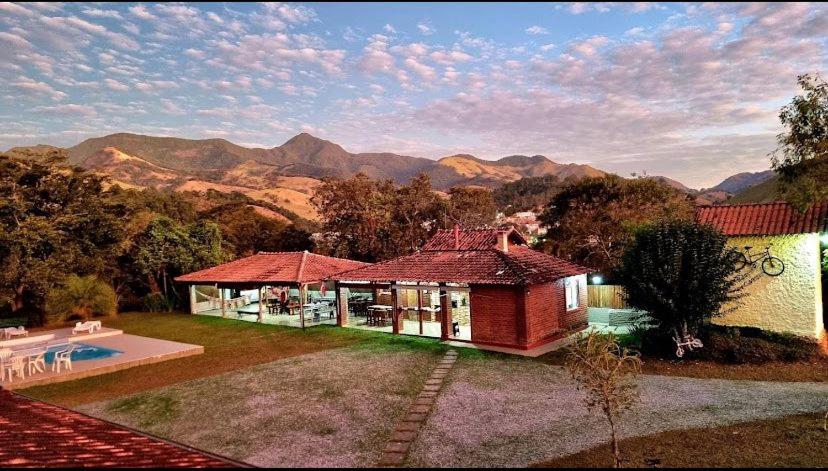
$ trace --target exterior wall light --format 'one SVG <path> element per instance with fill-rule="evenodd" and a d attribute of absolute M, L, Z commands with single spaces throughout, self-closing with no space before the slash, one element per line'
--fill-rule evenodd
<path fill-rule="evenodd" d="M 603 280 L 602 276 L 598 275 L 593 275 L 592 277 L 592 281 L 594 285 L 598 285 L 602 284 Z"/>

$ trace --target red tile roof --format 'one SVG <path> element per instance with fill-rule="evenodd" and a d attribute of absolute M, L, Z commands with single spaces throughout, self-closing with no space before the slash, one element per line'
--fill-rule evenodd
<path fill-rule="evenodd" d="M 305 252 L 261 252 L 251 256 L 199 271 L 177 277 L 175 281 L 190 283 L 282 283 L 286 284 L 315 282 L 323 280 L 335 274 L 367 265 L 366 263 Z"/>
<path fill-rule="evenodd" d="M 24 396 L 0 389 L 0 467 L 240 467 L 245 465 L 182 445 L 144 434 L 133 430 L 60 407 L 31 399 Z"/>
<path fill-rule="evenodd" d="M 503 232 L 508 232 L 509 241 L 513 244 L 526 244 L 525 238 L 517 231 L 513 229 L 506 229 L 502 230 L 489 228 L 484 229 L 454 229 L 438 230 L 431 238 L 421 249 L 422 251 L 435 250 L 481 250 L 495 248 L 497 244 L 498 233 Z"/>
<path fill-rule="evenodd" d="M 336 275 L 331 278 L 338 281 L 405 282 L 445 282 L 475 284 L 508 285 L 529 285 L 549 282 L 566 277 L 588 273 L 592 270 L 522 246 L 510 246 L 507 253 L 491 248 L 483 250 L 426 250 Z"/>
<path fill-rule="evenodd" d="M 696 218 L 700 223 L 712 225 L 728 236 L 770 235 L 796 234 L 822 232 L 828 232 L 828 201 L 811 205 L 805 213 L 798 212 L 794 207 L 784 202 L 753 204 L 702 206 L 697 209 Z"/>

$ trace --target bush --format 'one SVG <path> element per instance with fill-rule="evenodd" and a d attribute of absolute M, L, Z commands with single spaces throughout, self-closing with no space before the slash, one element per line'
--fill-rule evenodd
<path fill-rule="evenodd" d="M 116 295 L 112 287 L 107 283 L 100 280 L 94 275 L 80 277 L 74 274 L 68 276 L 60 286 L 50 291 L 47 295 L 46 304 L 47 320 L 51 323 L 59 323 L 74 319 L 88 320 L 91 316 L 107 316 L 116 314 L 117 304 Z"/>
<path fill-rule="evenodd" d="M 762 331 L 758 329 L 748 328 L 735 328 L 715 327 L 711 326 L 703 337 L 705 348 L 699 351 L 693 352 L 696 358 L 711 360 L 722 363 L 739 364 L 761 364 L 774 361 L 791 362 L 809 360 L 818 354 L 818 346 L 816 342 L 790 334 L 782 334 Z"/>
<path fill-rule="evenodd" d="M 163 293 L 150 293 L 143 297 L 143 310 L 150 312 L 169 312 L 173 310 L 174 306 L 174 301 L 164 296 Z"/>

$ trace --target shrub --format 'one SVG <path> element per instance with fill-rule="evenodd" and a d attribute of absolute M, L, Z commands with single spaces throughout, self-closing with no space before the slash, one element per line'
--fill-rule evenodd
<path fill-rule="evenodd" d="M 735 328 L 711 327 L 702 338 L 706 346 L 702 351 L 694 352 L 695 357 L 723 363 L 740 364 L 761 364 L 775 361 L 792 362 L 808 360 L 818 355 L 818 345 L 811 340 L 790 334 L 771 333 L 751 328 Z"/>
<path fill-rule="evenodd" d="M 174 301 L 164 296 L 164 293 L 150 293 L 143 297 L 143 307 L 145 311 L 152 312 L 169 312 L 173 310 L 174 305 Z"/>
<path fill-rule="evenodd" d="M 47 319 L 52 323 L 62 322 L 74 318 L 86 320 L 93 316 L 115 315 L 117 306 L 117 299 L 113 288 L 107 283 L 100 280 L 94 275 L 80 277 L 74 274 L 68 276 L 59 287 L 51 290 L 47 295 L 46 303 Z"/>

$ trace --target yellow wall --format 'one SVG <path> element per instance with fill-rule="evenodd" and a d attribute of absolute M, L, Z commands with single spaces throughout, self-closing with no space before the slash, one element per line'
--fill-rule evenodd
<path fill-rule="evenodd" d="M 734 237 L 729 239 L 728 245 L 742 249 L 746 245 L 752 246 L 751 253 L 764 252 L 765 246 L 772 243 L 771 254 L 783 260 L 786 269 L 780 276 L 772 277 L 764 274 L 758 264 L 752 273 L 761 275 L 746 290 L 747 296 L 738 301 L 736 310 L 719 317 L 714 318 L 713 322 L 721 325 L 758 327 L 768 331 L 787 332 L 819 339 L 823 331 L 823 312 L 821 288 L 821 259 L 819 238 L 817 234 L 799 234 L 793 235 L 762 237 Z"/>

